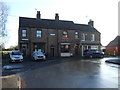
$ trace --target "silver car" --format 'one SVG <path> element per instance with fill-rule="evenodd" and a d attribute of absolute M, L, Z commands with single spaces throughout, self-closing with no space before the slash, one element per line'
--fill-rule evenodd
<path fill-rule="evenodd" d="M 46 60 L 46 57 L 43 52 L 39 51 L 34 51 L 32 57 L 33 55 L 33 60 L 36 60 L 41 59 Z"/>
<path fill-rule="evenodd" d="M 10 58 L 9 62 L 18 62 L 16 61 L 21 62 L 23 61 L 23 57 L 22 53 L 18 50 L 12 50 L 14 51 L 10 51 L 12 52 L 8 54 L 10 54 Z"/>

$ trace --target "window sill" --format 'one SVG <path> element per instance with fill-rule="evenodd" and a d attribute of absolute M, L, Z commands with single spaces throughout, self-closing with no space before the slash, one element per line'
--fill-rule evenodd
<path fill-rule="evenodd" d="M 82 40 L 80 41 L 84 41 L 86 40 Z"/>
<path fill-rule="evenodd" d="M 64 39 L 69 39 L 67 38 L 61 38 Z"/>
<path fill-rule="evenodd" d="M 79 38 L 74 38 L 77 39 L 81 39 Z"/>

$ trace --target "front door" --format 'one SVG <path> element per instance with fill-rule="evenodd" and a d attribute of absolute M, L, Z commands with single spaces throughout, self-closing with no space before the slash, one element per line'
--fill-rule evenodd
<path fill-rule="evenodd" d="M 22 44 L 21 46 L 21 50 L 23 54 L 23 57 L 26 58 L 27 58 L 28 53 L 27 52 L 27 46 L 28 48 L 27 44 Z"/>
<path fill-rule="evenodd" d="M 78 55 L 79 53 L 79 47 L 78 43 L 75 47 L 75 55 Z"/>
<path fill-rule="evenodd" d="M 55 48 L 53 47 L 51 47 L 50 50 L 50 56 L 53 57 L 55 56 L 55 51 L 54 53 Z"/>

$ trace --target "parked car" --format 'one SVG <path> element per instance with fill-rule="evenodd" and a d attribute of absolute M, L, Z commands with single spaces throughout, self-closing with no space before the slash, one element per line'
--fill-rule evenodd
<path fill-rule="evenodd" d="M 93 50 L 89 49 L 91 50 L 85 50 L 83 54 L 85 58 L 86 57 L 91 57 L 89 58 L 98 57 L 103 58 L 104 57 L 104 53 L 98 50 Z"/>
<path fill-rule="evenodd" d="M 37 60 L 42 60 L 40 59 L 45 60 L 46 60 L 46 57 L 44 53 L 40 51 L 34 51 L 32 57 L 34 61 Z"/>
<path fill-rule="evenodd" d="M 23 62 L 23 54 L 18 50 L 14 50 L 9 53 L 10 57 L 9 63 L 10 62 Z"/>

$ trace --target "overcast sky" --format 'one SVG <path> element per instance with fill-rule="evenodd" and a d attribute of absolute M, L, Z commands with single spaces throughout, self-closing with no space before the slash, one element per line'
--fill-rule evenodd
<path fill-rule="evenodd" d="M 104 47 L 105 46 L 118 35 L 118 1 L 120 0 L 4 0 L 4 2 L 6 2 L 7 6 L 8 4 L 10 8 L 7 25 L 8 35 L 9 36 L 8 40 L 6 44 L 6 47 L 17 45 L 18 41 L 18 34 L 19 20 L 19 16 L 26 17 L 30 17 L 35 18 L 36 16 L 36 10 L 40 11 L 41 13 L 41 18 L 48 19 L 54 19 L 55 15 L 55 13 L 58 13 L 59 15 L 59 19 L 62 20 L 69 20 L 74 22 L 75 23 L 83 24 L 87 24 L 90 18 L 91 19 L 94 21 L 94 26 L 100 33 L 101 31 L 101 43 Z"/>

